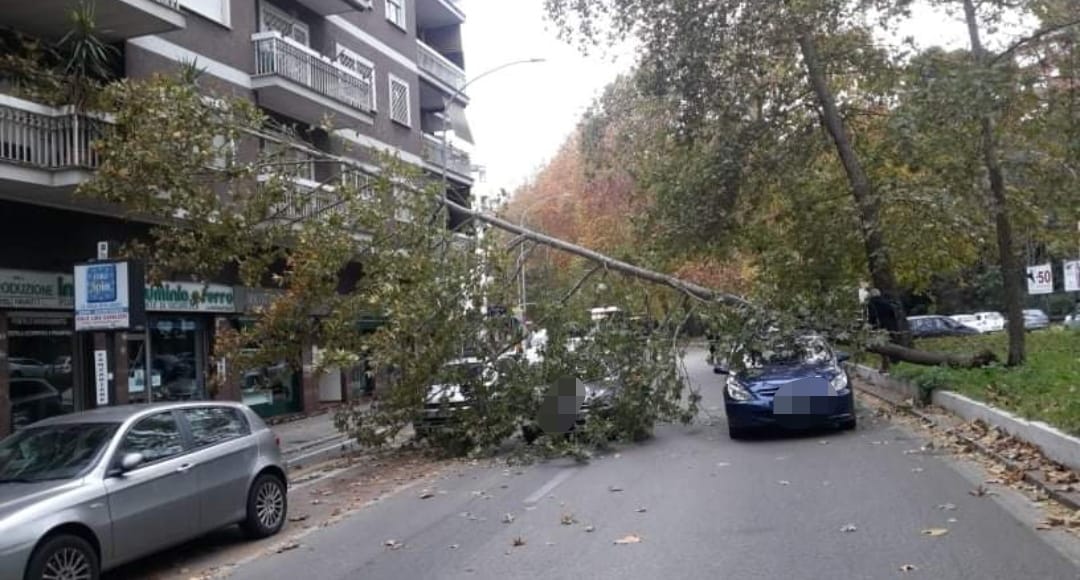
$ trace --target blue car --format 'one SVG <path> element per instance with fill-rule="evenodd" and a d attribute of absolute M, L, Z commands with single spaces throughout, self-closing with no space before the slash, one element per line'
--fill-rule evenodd
<path fill-rule="evenodd" d="M 715 373 L 725 376 L 724 401 L 731 439 L 739 439 L 764 428 L 803 429 L 830 424 L 846 430 L 855 429 L 856 421 L 853 391 L 848 377 L 841 364 L 848 355 L 835 353 L 820 336 L 800 336 L 786 345 L 764 352 L 737 349 L 731 354 L 742 362 L 738 369 L 724 363 L 714 366 Z"/>

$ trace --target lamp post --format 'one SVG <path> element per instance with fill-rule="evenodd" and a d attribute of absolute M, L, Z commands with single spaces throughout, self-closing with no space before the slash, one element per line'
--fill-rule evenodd
<path fill-rule="evenodd" d="M 526 278 L 525 273 L 525 244 L 523 241 L 519 247 L 518 265 L 520 273 L 520 290 L 519 294 L 521 314 L 523 323 L 527 320 L 526 312 L 527 308 Z M 519 218 L 519 227 L 524 229 L 525 225 L 525 221 L 529 211 L 538 206 L 552 201 L 569 197 L 571 193 L 562 193 L 557 195 L 536 200 L 524 208 Z"/>
<path fill-rule="evenodd" d="M 448 192 L 448 169 L 449 147 L 448 137 L 449 129 L 449 115 L 448 110 L 451 102 L 463 93 L 468 86 L 485 77 L 510 67 L 522 64 L 544 63 L 545 58 L 530 58 L 507 62 L 487 70 L 468 80 L 449 96 L 443 99 L 442 113 L 443 117 L 442 124 L 441 153 L 440 158 L 442 187 L 444 197 Z"/>

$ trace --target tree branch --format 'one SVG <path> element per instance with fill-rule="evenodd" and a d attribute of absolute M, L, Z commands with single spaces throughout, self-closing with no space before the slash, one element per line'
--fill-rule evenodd
<path fill-rule="evenodd" d="M 1080 17 L 1073 20 L 1047 27 L 1039 30 L 1030 35 L 1015 42 L 1002 52 L 990 59 L 988 64 L 993 65 L 1008 57 L 1026 45 L 1039 40 L 1046 36 L 1073 26 L 1080 25 Z"/>

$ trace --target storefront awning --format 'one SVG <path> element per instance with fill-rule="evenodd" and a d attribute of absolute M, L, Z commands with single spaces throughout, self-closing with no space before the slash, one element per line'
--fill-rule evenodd
<path fill-rule="evenodd" d="M 452 130 L 454 131 L 455 137 L 471 144 L 474 144 L 474 139 L 466 116 L 464 107 L 455 102 L 451 102 L 448 107 L 447 110 Z"/>

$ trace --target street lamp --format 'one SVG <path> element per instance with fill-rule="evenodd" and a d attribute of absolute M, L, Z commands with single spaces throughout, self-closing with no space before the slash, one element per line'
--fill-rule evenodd
<path fill-rule="evenodd" d="M 449 128 L 449 115 L 448 110 L 451 102 L 464 92 L 467 87 L 478 80 L 507 68 L 522 64 L 529 64 L 545 62 L 545 58 L 530 58 L 517 60 L 501 64 L 479 74 L 466 82 L 449 96 L 443 99 L 442 113 L 443 117 L 442 123 L 441 156 L 441 174 L 443 193 L 446 197 L 448 190 L 448 168 L 449 146 L 448 138 Z"/>
<path fill-rule="evenodd" d="M 526 313 L 527 307 L 526 282 L 525 269 L 525 245 L 523 241 L 519 246 L 518 267 L 520 271 L 520 293 L 519 293 L 521 313 L 523 324 L 527 319 Z M 535 207 L 552 201 L 569 197 L 571 193 L 562 193 L 557 195 L 536 200 L 523 209 L 519 218 L 519 227 L 524 230 L 525 224 L 525 220 L 529 212 Z"/>

